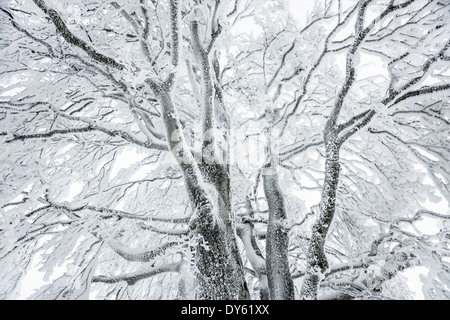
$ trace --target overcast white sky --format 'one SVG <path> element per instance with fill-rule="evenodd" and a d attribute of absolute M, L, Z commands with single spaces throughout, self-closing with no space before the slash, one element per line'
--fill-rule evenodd
<path fill-rule="evenodd" d="M 299 25 L 304 25 L 307 17 L 308 13 L 311 12 L 314 6 L 315 0 L 286 0 L 291 10 L 292 16 L 301 24 Z"/>

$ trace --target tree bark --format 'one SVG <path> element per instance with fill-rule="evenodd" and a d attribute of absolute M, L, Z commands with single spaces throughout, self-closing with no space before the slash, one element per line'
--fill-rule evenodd
<path fill-rule="evenodd" d="M 295 298 L 293 281 L 290 271 L 288 257 L 288 245 L 289 241 L 287 232 L 284 223 L 287 217 L 283 194 L 282 193 L 278 181 L 278 177 L 274 163 L 270 162 L 265 168 L 266 169 L 263 175 L 263 183 L 265 195 L 268 203 L 269 211 L 269 217 L 266 242 L 266 265 L 270 300 L 292 300 Z"/>
<path fill-rule="evenodd" d="M 157 87 L 153 86 L 154 91 L 157 96 L 161 106 L 162 115 L 170 150 L 175 157 L 183 174 L 189 198 L 194 210 L 194 216 L 190 223 L 192 237 L 199 237 L 195 258 L 197 270 L 196 275 L 197 287 L 196 298 L 208 300 L 224 300 L 249 299 L 249 294 L 244 276 L 242 262 L 237 250 L 236 240 L 231 219 L 224 220 L 222 215 L 220 206 L 215 207 L 207 191 L 197 163 L 187 147 L 177 113 L 172 101 L 170 93 L 161 86 Z M 226 184 L 217 190 L 220 198 L 224 201 L 223 210 L 228 212 L 227 217 L 230 213 L 229 197 L 225 196 L 229 193 L 229 185 L 219 177 L 215 182 L 222 181 Z"/>
<path fill-rule="evenodd" d="M 259 280 L 260 300 L 269 300 L 269 292 L 265 258 L 263 257 L 259 248 L 256 242 L 254 231 L 254 227 L 252 223 L 245 220 L 237 225 L 237 233 L 241 240 L 244 245 L 247 257 L 251 265 Z"/>
<path fill-rule="evenodd" d="M 335 213 L 336 199 L 336 195 L 339 179 L 340 168 L 339 161 L 339 146 L 333 141 L 327 144 L 326 151 L 325 176 L 321 201 L 319 207 L 320 209 L 319 216 L 313 226 L 312 233 L 307 253 L 307 261 L 306 272 L 301 291 L 301 298 L 308 300 L 316 300 L 319 286 L 322 276 L 328 267 L 328 263 L 326 257 L 324 249 L 326 237 Z"/>

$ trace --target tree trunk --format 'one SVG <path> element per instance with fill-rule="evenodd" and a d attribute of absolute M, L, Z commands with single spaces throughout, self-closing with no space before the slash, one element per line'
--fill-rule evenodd
<path fill-rule="evenodd" d="M 332 142 L 327 144 L 326 151 L 325 177 L 320 205 L 320 211 L 319 216 L 313 226 L 312 233 L 307 253 L 307 261 L 306 272 L 301 291 L 301 299 L 316 300 L 319 286 L 322 275 L 328 267 L 328 263 L 326 257 L 324 249 L 326 237 L 335 212 L 336 198 L 336 194 L 338 185 L 340 169 L 339 160 L 339 147 L 336 143 Z"/>
<path fill-rule="evenodd" d="M 266 242 L 266 265 L 270 300 L 292 300 L 295 298 L 293 281 L 290 271 L 288 257 L 288 235 L 284 223 L 287 217 L 283 194 L 279 186 L 275 164 L 271 162 L 265 167 L 265 171 L 263 177 L 264 192 L 268 203 L 269 211 L 269 217 Z"/>
<path fill-rule="evenodd" d="M 164 89 L 154 87 L 154 91 L 158 98 L 162 109 L 162 115 L 166 130 L 166 135 L 170 150 L 175 157 L 182 172 L 191 204 L 194 210 L 194 216 L 191 222 L 192 237 L 199 237 L 195 258 L 197 270 L 196 274 L 197 290 L 197 299 L 222 300 L 249 299 L 249 294 L 244 276 L 242 262 L 238 253 L 234 227 L 231 223 L 229 196 L 229 184 L 226 179 L 226 173 L 222 172 L 225 176 L 211 174 L 218 180 L 212 181 L 214 186 L 220 183 L 226 183 L 217 188 L 219 198 L 224 202 L 218 201 L 215 208 L 211 199 L 212 195 L 206 191 L 204 182 L 197 163 L 187 147 L 176 110 L 173 105 L 170 93 Z"/>
<path fill-rule="evenodd" d="M 269 300 L 269 292 L 267 275 L 266 270 L 266 262 L 256 242 L 254 231 L 254 227 L 252 223 L 244 220 L 237 225 L 237 233 L 241 240 L 244 246 L 246 253 L 248 259 L 259 280 L 260 300 Z"/>
<path fill-rule="evenodd" d="M 197 266 L 201 274 L 202 279 L 200 283 L 202 288 L 198 298 L 203 299 L 211 300 L 220 299 L 249 299 L 250 297 L 247 286 L 244 279 L 243 266 L 236 239 L 236 229 L 231 208 L 230 179 L 227 165 L 214 164 L 213 165 L 201 164 L 201 170 L 208 182 L 211 183 L 218 192 L 217 197 L 217 214 L 216 218 L 218 221 L 211 230 L 203 230 L 201 234 L 206 243 L 213 244 L 214 250 L 207 251 L 200 244 L 198 254 L 202 256 L 198 261 Z M 226 288 L 216 285 L 224 280 L 227 283 Z"/>

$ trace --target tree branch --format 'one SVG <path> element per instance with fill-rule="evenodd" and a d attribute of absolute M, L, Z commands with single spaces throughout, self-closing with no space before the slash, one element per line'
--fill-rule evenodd
<path fill-rule="evenodd" d="M 359 130 L 367 125 L 376 113 L 374 110 L 369 110 L 359 122 L 355 124 L 352 128 L 348 130 L 339 137 L 338 136 L 337 143 L 338 145 L 342 145 L 347 139 Z"/>
<path fill-rule="evenodd" d="M 23 33 L 30 38 L 46 47 L 48 52 L 50 56 L 54 56 L 54 52 L 52 47 L 46 42 L 34 36 L 26 30 L 20 27 L 14 19 L 14 16 L 9 12 L 3 8 L 0 8 L 0 10 L 1 10 L 7 14 L 13 27 L 19 31 Z"/>
<path fill-rule="evenodd" d="M 312 143 L 299 145 L 300 146 L 296 146 L 289 150 L 284 151 L 279 153 L 280 159 L 280 161 L 285 161 L 300 153 L 301 153 L 312 147 L 321 145 L 325 142 L 321 141 L 317 141 Z"/>
<path fill-rule="evenodd" d="M 116 216 L 122 218 L 133 219 L 143 221 L 168 222 L 166 223 L 188 223 L 191 217 L 190 216 L 179 218 L 159 217 L 145 216 L 133 214 L 119 210 L 100 207 L 89 205 L 84 205 L 76 208 L 72 208 L 66 205 L 61 204 L 57 204 L 53 202 L 46 198 L 45 201 L 53 207 L 66 210 L 70 212 L 77 212 L 83 210 L 89 210 L 97 212 L 104 214 L 108 214 L 111 216 Z"/>
<path fill-rule="evenodd" d="M 420 89 L 412 91 L 410 91 L 402 95 L 393 102 L 390 106 L 391 107 L 396 104 L 409 98 L 421 95 L 433 93 L 439 91 L 447 90 L 450 89 L 450 84 L 445 84 L 445 85 L 426 87 L 424 87 Z"/>
<path fill-rule="evenodd" d="M 171 37 L 171 50 L 172 64 L 174 68 L 176 68 L 178 64 L 179 60 L 179 0 L 170 0 L 170 15 Z"/>
<path fill-rule="evenodd" d="M 168 235 L 179 236 L 183 236 L 189 234 L 190 230 L 189 229 L 183 230 L 172 230 L 162 229 L 147 225 L 143 224 L 139 225 L 142 229 L 151 231 L 156 233 Z"/>
<path fill-rule="evenodd" d="M 419 76 L 412 79 L 405 84 L 398 90 L 392 90 L 389 94 L 389 96 L 382 100 L 383 105 L 388 105 L 392 100 L 396 99 L 392 106 L 410 97 L 431 92 L 429 91 L 432 87 L 421 89 L 403 94 L 401 97 L 397 98 L 401 93 L 405 91 L 412 86 L 422 80 L 427 71 L 429 70 L 433 63 L 440 59 L 443 59 L 445 53 L 450 46 L 450 40 L 448 40 L 443 48 L 436 54 L 429 59 L 422 65 L 421 70 L 424 72 Z M 443 90 L 447 89 L 449 85 L 448 84 L 443 86 L 438 90 Z M 403 57 L 409 55 L 406 53 L 399 58 L 395 60 L 397 61 Z M 424 90 L 424 92 L 420 91 Z"/>
<path fill-rule="evenodd" d="M 4 142 L 9 143 L 16 141 L 22 141 L 30 139 L 47 138 L 51 137 L 55 135 L 61 135 L 74 133 L 89 132 L 95 131 L 94 127 L 88 126 L 86 127 L 76 128 L 66 129 L 52 130 L 44 133 L 30 134 L 13 134 L 13 138 Z"/>
<path fill-rule="evenodd" d="M 266 255 L 268 258 L 266 261 L 266 267 L 270 298 L 274 300 L 294 300 L 294 284 L 289 270 L 288 249 L 289 240 L 287 231 L 283 228 L 282 223 L 287 217 L 285 202 L 283 194 L 279 184 L 277 170 L 274 161 L 270 161 L 266 167 L 267 171 L 263 175 L 263 181 L 264 193 L 267 200 L 269 211 L 269 218 L 267 230 L 266 249 Z"/>
<path fill-rule="evenodd" d="M 163 254 L 170 248 L 176 246 L 180 244 L 179 242 L 167 242 L 160 246 L 155 248 L 149 249 L 144 249 L 136 250 L 138 249 L 133 249 L 120 242 L 115 240 L 109 242 L 110 247 L 120 256 L 128 261 L 139 262 L 148 262 Z"/>
<path fill-rule="evenodd" d="M 283 67 L 285 63 L 285 61 L 289 53 L 294 49 L 296 41 L 294 40 L 289 48 L 285 51 L 283 55 L 279 66 L 269 82 L 266 87 L 266 90 L 270 89 L 276 78 Z"/>
<path fill-rule="evenodd" d="M 363 112 L 357 115 L 356 115 L 346 122 L 342 124 L 338 125 L 337 130 L 340 132 L 349 127 L 357 121 L 365 117 L 371 110 L 367 110 Z"/>
<path fill-rule="evenodd" d="M 113 58 L 106 56 L 98 52 L 92 47 L 83 40 L 77 37 L 71 33 L 62 19 L 57 12 L 53 9 L 49 9 L 46 3 L 42 0 L 33 0 L 34 3 L 50 18 L 59 34 L 69 43 L 81 49 L 85 52 L 94 60 L 105 64 L 112 67 L 122 70 L 124 66 L 115 61 Z"/>
<path fill-rule="evenodd" d="M 368 32 L 368 26 L 365 30 L 362 29 L 364 24 L 366 8 L 370 1 L 366 0 L 358 2 L 357 8 L 358 6 L 358 11 L 355 24 L 355 39 L 346 56 L 346 77 L 342 86 L 339 92 L 336 100 L 326 125 L 325 131 L 329 131 L 335 127 L 336 123 L 342 107 L 344 103 L 344 100 L 352 85 L 355 79 L 355 75 L 354 56 L 360 45 L 363 41 L 365 36 Z"/>
<path fill-rule="evenodd" d="M 413 217 L 409 218 L 399 218 L 394 221 L 395 224 L 398 224 L 400 222 L 409 222 L 411 223 L 421 219 L 423 217 L 421 216 L 427 215 L 432 217 L 436 217 L 442 219 L 450 219 L 450 215 L 445 215 L 441 214 L 428 210 L 420 210 L 416 212 Z"/>
<path fill-rule="evenodd" d="M 329 42 L 333 35 L 350 20 L 350 18 L 356 10 L 357 6 L 355 5 L 349 12 L 345 18 L 336 25 L 330 33 L 326 37 L 324 42 L 324 46 L 322 51 L 314 64 L 308 71 L 303 82 L 300 95 L 294 100 L 295 102 L 294 108 L 288 113 L 287 109 L 282 117 L 277 120 L 274 125 L 278 125 L 278 124 L 283 121 L 282 133 L 284 132 L 289 120 L 295 113 L 306 94 L 308 86 L 316 69 L 317 69 L 328 51 Z"/>
<path fill-rule="evenodd" d="M 120 275 L 116 276 L 112 276 L 100 275 L 92 277 L 92 282 L 97 283 L 95 282 L 108 283 L 115 283 L 119 282 L 124 281 L 128 283 L 128 285 L 133 285 L 137 282 L 144 279 L 151 277 L 158 274 L 169 272 L 180 272 L 181 267 L 183 263 L 182 261 L 173 263 L 167 264 L 155 267 L 147 267 L 135 272 L 127 273 Z"/>
<path fill-rule="evenodd" d="M 156 60 L 151 57 L 150 50 L 146 40 L 148 32 L 148 18 L 146 12 L 146 10 L 142 7 L 144 15 L 145 15 L 146 23 L 145 29 L 142 29 L 140 26 L 130 14 L 123 9 L 120 11 L 123 17 L 130 23 L 138 37 L 140 38 L 139 42 L 140 42 L 141 49 L 145 57 L 152 67 L 156 64 Z M 114 8 L 119 9 L 120 5 L 116 2 L 111 2 L 111 4 Z"/>
<path fill-rule="evenodd" d="M 54 111 L 59 115 L 70 120 L 79 121 L 89 125 L 91 127 L 96 130 L 104 133 L 112 137 L 119 137 L 127 141 L 140 146 L 150 149 L 163 150 L 167 150 L 167 144 L 159 144 L 152 141 L 142 141 L 134 137 L 127 132 L 119 130 L 106 128 L 99 125 L 94 121 L 83 117 L 75 116 L 66 113 L 56 108 L 50 104 L 50 108 Z"/>

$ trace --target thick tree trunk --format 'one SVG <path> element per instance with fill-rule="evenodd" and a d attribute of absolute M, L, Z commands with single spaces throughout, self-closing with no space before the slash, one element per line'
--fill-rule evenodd
<path fill-rule="evenodd" d="M 163 120 L 165 124 L 167 140 L 169 144 L 169 149 L 174 155 L 183 174 L 190 201 L 194 209 L 194 217 L 191 221 L 192 236 L 199 238 L 195 258 L 197 270 L 196 276 L 197 288 L 197 299 L 220 300 L 248 299 L 249 295 L 247 286 L 245 281 L 241 259 L 238 253 L 234 227 L 231 223 L 229 197 L 229 184 L 226 178 L 226 173 L 222 172 L 225 176 L 218 176 L 215 181 L 210 181 L 221 188 L 217 188 L 221 201 L 217 201 L 215 208 L 211 199 L 212 195 L 207 192 L 199 168 L 184 139 L 181 126 L 169 92 L 160 87 L 153 87 L 161 105 Z"/>
<path fill-rule="evenodd" d="M 197 284 L 197 298 L 208 300 L 245 300 L 249 299 L 248 289 L 244 277 L 242 263 L 235 259 L 234 248 L 235 243 L 229 243 L 230 238 L 216 224 L 216 227 L 210 230 L 203 230 L 200 234 L 205 243 L 200 243 L 197 248 L 196 259 L 196 264 L 198 271 L 196 276 Z"/>
<path fill-rule="evenodd" d="M 217 197 L 217 215 L 218 223 L 210 230 L 204 230 L 201 234 L 204 240 L 213 244 L 215 250 L 208 252 L 200 245 L 199 252 L 203 257 L 198 260 L 197 266 L 202 274 L 201 278 L 207 279 L 201 281 L 202 293 L 199 293 L 199 298 L 211 300 L 218 299 L 250 299 L 246 283 L 244 279 L 243 266 L 236 239 L 236 229 L 231 208 L 231 194 L 229 173 L 225 165 L 216 164 L 212 165 L 202 164 L 201 168 L 208 182 L 211 183 L 218 192 Z M 223 278 L 228 284 L 229 288 L 224 289 L 216 285 L 222 281 Z"/>
<path fill-rule="evenodd" d="M 263 176 L 263 182 L 265 195 L 268 203 L 269 211 L 269 217 L 266 242 L 266 265 L 269 290 L 269 295 L 271 300 L 292 300 L 295 298 L 293 281 L 290 271 L 288 257 L 288 235 L 284 223 L 287 217 L 283 194 L 282 193 L 278 181 L 278 176 L 276 172 L 275 164 L 271 162 L 267 166 Z"/>
<path fill-rule="evenodd" d="M 335 211 L 336 199 L 336 194 L 338 185 L 340 169 L 339 160 L 339 146 L 333 142 L 327 144 L 326 153 L 325 177 L 320 205 L 320 211 L 319 216 L 313 226 L 312 233 L 307 254 L 307 263 L 306 272 L 301 291 L 301 299 L 313 300 L 317 299 L 317 294 L 322 275 L 328 267 L 328 264 L 324 250 L 326 237 L 330 226 L 332 222 Z"/>

